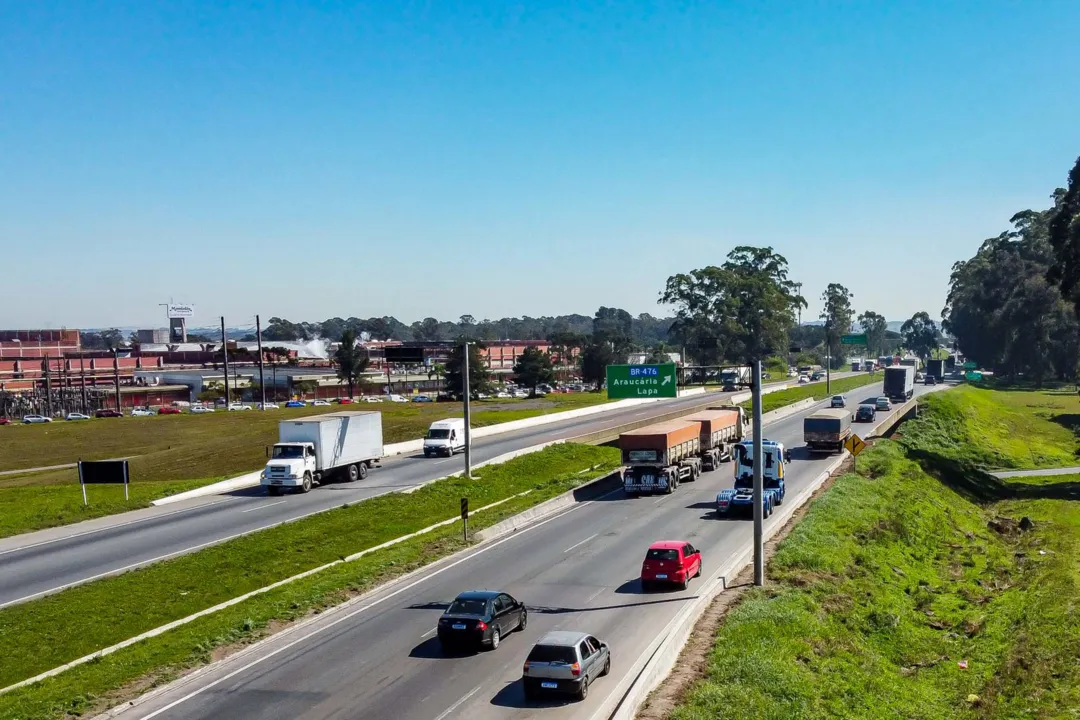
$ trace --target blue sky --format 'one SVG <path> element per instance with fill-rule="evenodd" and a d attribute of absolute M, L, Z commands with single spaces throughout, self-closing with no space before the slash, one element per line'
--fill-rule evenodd
<path fill-rule="evenodd" d="M 855 292 L 854 305 L 900 320 L 918 310 L 941 311 L 950 269 L 1022 208 L 1044 207 L 1080 152 L 1080 102 L 1074 75 L 1080 64 L 1080 2 L 1050 2 L 414 2 L 380 3 L 100 2 L 0 0 L 0 266 L 6 267 L 0 327 L 160 325 L 160 303 L 173 299 L 196 304 L 196 324 L 250 324 L 255 313 L 298 320 L 391 314 L 404 319 L 591 313 L 601 304 L 661 315 L 656 298 L 668 275 L 720 262 L 736 244 L 771 245 L 787 257 L 815 316 L 825 284 L 840 281 Z"/>

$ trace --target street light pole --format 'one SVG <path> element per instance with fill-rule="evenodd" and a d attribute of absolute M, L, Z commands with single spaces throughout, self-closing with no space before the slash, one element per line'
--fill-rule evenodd
<path fill-rule="evenodd" d="M 470 389 L 469 354 L 470 356 L 469 348 L 472 343 L 468 342 L 463 342 L 463 384 L 464 406 L 464 437 L 465 478 L 472 479 L 470 403 L 471 395 Z"/>
<path fill-rule="evenodd" d="M 763 514 L 763 446 L 761 374 L 761 359 L 755 359 L 752 364 L 752 379 L 753 445 L 753 510 L 754 526 L 753 530 L 754 550 L 754 584 L 761 587 L 764 583 Z"/>

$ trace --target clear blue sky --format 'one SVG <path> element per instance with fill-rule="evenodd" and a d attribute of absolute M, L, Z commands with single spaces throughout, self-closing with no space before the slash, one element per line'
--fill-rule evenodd
<path fill-rule="evenodd" d="M 656 298 L 668 275 L 721 261 L 735 244 L 772 245 L 788 258 L 816 316 L 825 284 L 840 281 L 855 293 L 854 305 L 899 320 L 922 308 L 938 316 L 951 266 L 1025 207 L 1044 207 L 1080 152 L 1079 2 L 1031 2 L 484 2 L 290 3 L 0 0 L 0 267 L 5 268 L 0 327 L 160 325 L 162 301 L 194 302 L 197 324 L 250 324 L 255 313 L 298 320 L 391 314 L 404 319 L 591 313 L 601 304 L 661 315 Z"/>

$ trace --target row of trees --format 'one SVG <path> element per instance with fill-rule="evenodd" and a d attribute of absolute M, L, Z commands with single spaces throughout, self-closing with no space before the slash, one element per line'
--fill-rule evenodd
<path fill-rule="evenodd" d="M 1009 377 L 1027 377 L 1039 384 L 1048 379 L 1071 380 L 1077 378 L 1077 357 L 1080 350 L 1080 327 L 1076 312 L 1080 286 L 1080 158 L 1069 176 L 1069 190 L 1059 188 L 1052 194 L 1053 206 L 1045 210 L 1024 210 L 1010 218 L 1011 229 L 984 241 L 973 258 L 954 264 L 943 316 L 947 330 L 954 336 L 961 351 L 977 364 Z"/>

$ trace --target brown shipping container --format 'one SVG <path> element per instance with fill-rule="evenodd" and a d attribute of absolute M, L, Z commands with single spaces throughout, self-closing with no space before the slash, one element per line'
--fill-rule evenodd
<path fill-rule="evenodd" d="M 701 431 L 701 423 L 685 420 L 672 420 L 625 432 L 620 435 L 619 446 L 621 450 L 664 450 L 698 438 Z"/>
<path fill-rule="evenodd" d="M 701 433 L 702 441 L 706 442 L 714 433 L 736 426 L 739 415 L 738 411 L 733 409 L 708 409 L 685 417 L 683 420 L 701 423 Z"/>

